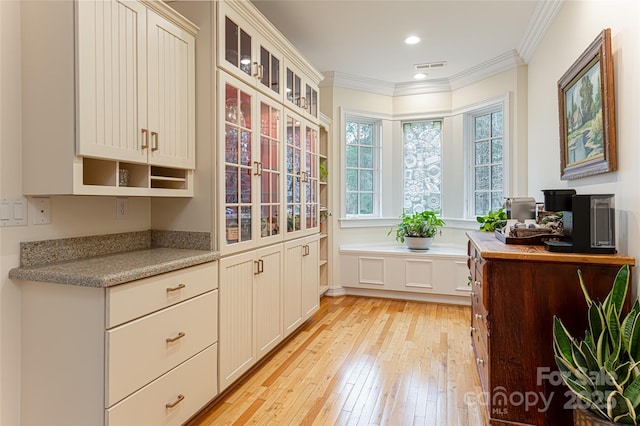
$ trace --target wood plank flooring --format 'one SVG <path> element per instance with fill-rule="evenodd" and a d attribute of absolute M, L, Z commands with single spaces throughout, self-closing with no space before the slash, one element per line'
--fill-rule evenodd
<path fill-rule="evenodd" d="M 316 425 L 413 425 L 471 426 L 487 424 L 469 333 L 471 308 L 418 302 L 345 296 L 322 298 L 319 312 L 296 334 L 271 355 L 264 362 L 192 420 L 188 426 L 251 424 Z"/>

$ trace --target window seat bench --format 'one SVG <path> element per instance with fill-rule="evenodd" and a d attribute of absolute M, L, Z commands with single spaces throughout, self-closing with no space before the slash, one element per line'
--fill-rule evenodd
<path fill-rule="evenodd" d="M 372 244 L 349 244 L 341 245 L 339 250 L 341 270 L 340 283 L 348 294 L 434 302 L 464 305 L 470 305 L 469 272 L 467 262 L 467 248 L 463 246 L 434 243 L 428 250 L 422 251 L 410 250 L 401 244 L 389 243 Z"/>

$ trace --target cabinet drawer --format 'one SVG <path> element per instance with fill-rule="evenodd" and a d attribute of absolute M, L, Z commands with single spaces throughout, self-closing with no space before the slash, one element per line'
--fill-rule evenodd
<path fill-rule="evenodd" d="M 109 407 L 208 346 L 217 341 L 217 326 L 218 289 L 108 331 L 106 335 L 106 376 L 107 396 L 106 407 Z"/>
<path fill-rule="evenodd" d="M 472 334 L 474 341 L 481 340 L 484 346 L 488 349 L 488 330 L 486 314 L 482 306 L 478 306 L 474 304 L 472 307 L 472 321 L 471 319 Z"/>
<path fill-rule="evenodd" d="M 218 287 L 218 262 L 210 262 L 129 283 L 107 288 L 107 328 L 114 327 L 123 323 L 140 317 L 214 289 Z"/>
<path fill-rule="evenodd" d="M 217 393 L 217 344 L 214 344 L 140 390 L 111 408 L 106 410 L 105 424 L 109 426 L 124 425 L 177 425 L 182 424 L 212 399 Z"/>
<path fill-rule="evenodd" d="M 482 388 L 486 396 L 490 388 L 489 377 L 489 358 L 486 346 L 485 346 L 481 339 L 477 339 L 473 338 L 473 345 L 474 351 L 476 358 L 476 364 L 481 382 Z"/>

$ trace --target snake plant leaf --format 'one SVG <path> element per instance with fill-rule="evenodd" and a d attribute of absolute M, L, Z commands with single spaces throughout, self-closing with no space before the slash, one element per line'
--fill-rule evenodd
<path fill-rule="evenodd" d="M 600 367 L 604 367 L 605 363 L 608 358 L 609 349 L 608 348 L 608 339 L 606 335 L 607 333 L 602 332 L 599 337 L 596 346 L 596 357 L 597 363 Z"/>
<path fill-rule="evenodd" d="M 588 373 L 584 373 L 578 369 L 572 364 L 556 354 L 556 362 L 562 376 L 565 381 L 572 380 L 576 381 L 581 384 L 583 388 L 595 388 L 595 384 L 592 380 Z"/>
<path fill-rule="evenodd" d="M 631 403 L 634 409 L 640 406 L 640 377 L 636 377 L 636 379 L 632 381 L 630 385 L 624 390 L 623 394 Z"/>
<path fill-rule="evenodd" d="M 639 364 L 627 361 L 616 367 L 613 373 L 616 378 L 618 384 L 624 388 L 632 377 L 632 372 L 634 368 Z"/>
<path fill-rule="evenodd" d="M 587 301 L 587 306 L 589 306 L 590 307 L 593 302 L 589 294 L 584 281 L 581 270 L 578 269 L 577 274 L 578 274 L 579 282 L 585 298 L 586 303 Z"/>
<path fill-rule="evenodd" d="M 592 345 L 589 344 L 585 341 L 578 343 L 581 352 L 584 356 L 590 371 L 595 371 L 599 369 L 596 358 L 595 351 Z"/>
<path fill-rule="evenodd" d="M 609 307 L 606 313 L 607 328 L 608 328 L 611 341 L 614 345 L 621 343 L 620 330 L 619 311 L 613 303 Z"/>
<path fill-rule="evenodd" d="M 633 424 L 635 423 L 635 411 L 629 400 L 623 396 L 620 392 L 614 391 L 609 394 L 607 398 L 607 415 L 610 420 L 620 423 Z"/>
<path fill-rule="evenodd" d="M 628 351 L 633 360 L 640 360 L 640 314 L 635 316 L 632 326 L 632 330 L 629 339 L 629 346 Z"/>
<path fill-rule="evenodd" d="M 618 272 L 616 276 L 611 290 L 603 304 L 604 311 L 607 312 L 610 306 L 615 306 L 617 311 L 618 312 L 622 312 L 622 308 L 625 300 L 628 287 L 629 275 L 629 265 L 623 265 Z"/>
<path fill-rule="evenodd" d="M 597 340 L 600 336 L 605 328 L 606 325 L 604 316 L 599 306 L 594 303 L 590 303 L 588 311 L 588 318 L 591 335 Z"/>
<path fill-rule="evenodd" d="M 554 315 L 554 326 L 553 331 L 554 347 L 556 350 L 556 355 L 560 356 L 573 365 L 572 347 L 572 343 L 573 339 L 560 320 Z"/>
<path fill-rule="evenodd" d="M 633 309 L 624 319 L 621 324 L 621 329 L 623 340 L 624 346 L 625 344 L 625 349 L 629 350 L 631 346 L 630 343 L 632 340 L 633 331 L 634 331 L 635 322 L 637 318 L 637 314 Z"/>
<path fill-rule="evenodd" d="M 606 369 L 607 381 L 607 382 L 613 384 L 617 392 L 622 393 L 624 390 L 620 383 L 618 381 L 618 377 L 616 377 L 615 373 L 611 371 L 607 370 Z"/>

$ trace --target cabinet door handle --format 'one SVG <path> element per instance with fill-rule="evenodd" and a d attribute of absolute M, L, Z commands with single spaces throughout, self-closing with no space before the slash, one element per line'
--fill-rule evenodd
<path fill-rule="evenodd" d="M 477 358 L 476 361 L 478 364 L 482 365 L 484 364 L 484 360 L 481 358 Z"/>
<path fill-rule="evenodd" d="M 306 172 L 305 171 L 301 171 L 300 174 L 301 178 L 301 182 L 306 182 L 308 181 L 308 177 Z"/>
<path fill-rule="evenodd" d="M 151 150 L 153 151 L 157 151 L 159 148 L 159 137 L 157 132 L 152 131 L 151 134 L 153 145 Z"/>
<path fill-rule="evenodd" d="M 181 283 L 181 284 L 177 285 L 179 286 L 168 288 L 167 287 L 166 292 L 169 293 L 180 290 L 186 287 L 186 285 Z"/>
<path fill-rule="evenodd" d="M 258 176 L 262 176 L 263 168 L 263 166 L 261 162 L 254 161 L 254 165 L 256 169 L 256 170 L 254 173 L 254 175 Z"/>
<path fill-rule="evenodd" d="M 177 336 L 172 338 L 166 338 L 166 343 L 172 343 L 186 336 L 187 335 L 183 332 L 179 332 Z"/>
<path fill-rule="evenodd" d="M 475 281 L 475 285 L 479 287 L 480 285 L 481 287 L 481 282 L 477 280 Z"/>
<path fill-rule="evenodd" d="M 178 404 L 185 399 L 185 396 L 181 394 L 179 394 L 177 398 L 174 402 L 170 403 L 166 403 L 165 406 L 167 408 L 172 408 L 176 406 Z"/>
<path fill-rule="evenodd" d="M 259 64 L 258 67 L 258 79 L 261 80 L 263 79 L 264 70 L 264 66 L 261 64 Z"/>
<path fill-rule="evenodd" d="M 478 328 L 472 327 L 470 327 L 472 333 L 478 330 L 476 329 Z"/>
<path fill-rule="evenodd" d="M 306 245 L 302 246 L 303 250 L 303 252 L 302 256 L 306 256 L 309 255 L 309 245 L 304 244 Z"/>
<path fill-rule="evenodd" d="M 475 314 L 475 318 L 478 319 L 482 319 L 483 317 L 483 315 L 479 314 Z"/>
<path fill-rule="evenodd" d="M 149 133 L 148 129 L 142 128 L 144 129 L 141 129 L 143 136 L 143 143 L 141 146 L 142 149 L 147 149 L 149 146 Z"/>
<path fill-rule="evenodd" d="M 258 259 L 260 260 L 254 261 L 254 265 L 256 266 L 256 271 L 255 269 L 254 275 L 257 275 L 264 272 L 264 263 L 263 259 Z"/>
<path fill-rule="evenodd" d="M 305 97 L 301 97 L 300 102 L 300 107 L 306 110 L 308 107 L 307 98 Z"/>

